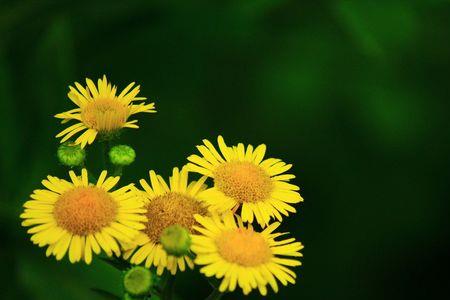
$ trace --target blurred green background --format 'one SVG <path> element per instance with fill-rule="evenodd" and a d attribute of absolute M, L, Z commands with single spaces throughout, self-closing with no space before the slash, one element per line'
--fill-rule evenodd
<path fill-rule="evenodd" d="M 181 166 L 203 138 L 213 139 L 222 133 L 227 142 L 267 143 L 269 155 L 294 164 L 295 183 L 301 186 L 305 200 L 297 214 L 287 219 L 281 228 L 305 243 L 303 266 L 296 270 L 299 277 L 296 285 L 268 295 L 270 299 L 429 299 L 448 288 L 448 274 L 441 265 L 447 260 L 449 244 L 449 142 L 450 4 L 449 0 L 329 1 L 258 0 L 204 1 L 162 0 L 158 1 L 2 1 L 0 5 L 0 178 L 0 251 L 1 299 L 101 299 L 89 290 L 98 287 L 121 293 L 120 273 L 98 260 L 90 267 L 45 258 L 44 251 L 31 243 L 18 218 L 23 203 L 47 174 L 66 176 L 67 170 L 57 164 L 55 153 L 58 142 L 53 136 L 63 128 L 52 115 L 74 107 L 66 96 L 68 85 L 87 77 L 96 78 L 104 74 L 121 88 L 133 80 L 142 85 L 141 94 L 156 102 L 158 114 L 137 116 L 142 129 L 125 131 L 120 141 L 134 146 L 138 155 L 136 163 L 126 171 L 122 183 L 138 181 L 152 168 L 167 176 L 173 166 Z M 209 293 L 208 283 L 192 271 L 177 278 L 176 292 L 185 299 L 201 299 Z M 94 165 L 97 149 L 94 145 L 89 155 Z M 223 299 L 241 299 L 239 293 L 228 295 Z"/>

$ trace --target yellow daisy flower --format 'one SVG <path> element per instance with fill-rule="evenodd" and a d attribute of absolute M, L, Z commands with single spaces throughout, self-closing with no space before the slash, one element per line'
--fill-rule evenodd
<path fill-rule="evenodd" d="M 203 140 L 204 145 L 196 146 L 202 156 L 192 155 L 187 158 L 190 162 L 187 167 L 192 171 L 211 177 L 214 181 L 214 186 L 201 193 L 198 197 L 208 203 L 213 211 L 223 212 L 231 210 L 235 211 L 241 206 L 240 214 L 244 222 L 252 223 L 255 216 L 258 223 L 262 226 L 267 226 L 272 216 L 282 222 L 282 215 L 288 216 L 289 212 L 294 213 L 297 211 L 291 204 L 304 201 L 298 192 L 299 187 L 287 182 L 296 177 L 291 174 L 283 174 L 293 166 L 283 162 L 279 159 L 272 158 L 264 159 L 266 147 L 263 143 L 254 149 L 252 145 L 248 145 L 246 149 L 242 143 L 232 147 L 226 145 L 223 138 L 219 135 L 218 142 L 221 155 L 209 140 Z"/>
<path fill-rule="evenodd" d="M 62 124 L 75 119 L 79 122 L 60 132 L 56 137 L 58 138 L 62 137 L 61 143 L 66 141 L 79 132 L 84 131 L 74 142 L 83 148 L 88 144 L 92 144 L 98 134 L 107 134 L 112 133 L 122 128 L 138 128 L 137 120 L 128 121 L 129 117 L 135 114 L 143 112 L 148 113 L 152 113 L 156 112 L 154 103 L 146 104 L 145 103 L 135 104 L 133 102 L 147 99 L 144 97 L 136 97 L 140 90 L 140 86 L 133 87 L 135 83 L 131 83 L 118 95 L 116 95 L 117 87 L 108 82 L 105 75 L 102 79 L 98 79 L 97 87 L 92 80 L 87 78 L 85 87 L 75 81 L 76 88 L 69 86 L 69 90 L 68 97 L 79 107 L 54 116 L 62 120 Z"/>
<path fill-rule="evenodd" d="M 267 285 L 268 283 L 276 293 L 278 290 L 277 278 L 283 285 L 295 283 L 296 274 L 288 268 L 301 265 L 300 261 L 288 257 L 301 257 L 302 255 L 299 251 L 304 248 L 302 244 L 293 238 L 278 241 L 274 239 L 286 233 L 272 233 L 280 224 L 279 222 L 273 223 L 261 232 L 255 232 L 250 224 L 246 228 L 238 217 L 237 225 L 233 213 L 226 213 L 221 221 L 216 214 L 211 217 L 195 216 L 196 220 L 203 226 L 193 228 L 202 234 L 192 236 L 192 244 L 191 249 L 197 256 L 194 263 L 204 265 L 199 271 L 209 277 L 223 278 L 219 287 L 219 292 L 234 291 L 237 285 L 242 289 L 245 296 L 257 287 L 262 295 L 267 295 Z"/>
<path fill-rule="evenodd" d="M 141 178 L 140 183 L 145 192 L 143 192 L 147 219 L 146 227 L 134 241 L 135 245 L 135 249 L 128 249 L 124 256 L 126 260 L 131 257 L 130 262 L 134 264 L 140 264 L 145 261 L 145 265 L 148 269 L 153 265 L 157 270 L 157 274 L 161 275 L 165 268 L 175 275 L 177 270 L 184 271 L 186 263 L 192 269 L 194 265 L 191 259 L 186 255 L 179 257 L 167 254 L 159 240 L 164 230 L 169 226 L 177 224 L 182 226 L 191 231 L 195 221 L 194 214 L 207 215 L 207 210 L 204 204 L 196 198 L 198 193 L 205 189 L 204 183 L 207 177 L 202 177 L 199 181 L 195 181 L 188 183 L 188 172 L 185 167 L 180 172 L 178 168 L 174 168 L 168 186 L 164 179 L 153 171 L 149 172 L 151 185 L 145 180 Z"/>
<path fill-rule="evenodd" d="M 71 263 L 83 260 L 89 265 L 92 260 L 92 252 L 98 254 L 102 249 L 110 257 L 113 253 L 119 257 L 120 253 L 118 242 L 132 242 L 140 230 L 146 227 L 143 224 L 146 220 L 142 203 L 130 189 L 130 185 L 111 191 L 121 177 L 107 177 L 107 172 L 103 171 L 95 185 L 88 182 L 87 170 L 83 169 L 78 178 L 73 171 L 69 172 L 71 182 L 51 176 L 41 182 L 46 189 L 39 189 L 34 191 L 30 200 L 24 204 L 25 210 L 20 216 L 23 220 L 22 225 L 26 227 L 32 227 L 27 231 L 31 235 L 31 241 L 41 247 L 48 245 L 46 256 L 55 255 L 57 260 L 61 260 L 67 252 Z"/>

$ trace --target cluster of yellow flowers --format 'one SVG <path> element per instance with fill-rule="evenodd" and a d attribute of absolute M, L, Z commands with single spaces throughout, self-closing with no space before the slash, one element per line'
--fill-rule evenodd
<path fill-rule="evenodd" d="M 119 176 L 109 176 L 105 170 L 94 181 L 84 167 L 78 176 L 73 170 L 69 171 L 69 180 L 49 176 L 41 182 L 45 189 L 34 190 L 21 216 L 33 243 L 46 248 L 46 256 L 54 255 L 59 261 L 67 254 L 71 263 L 82 261 L 90 265 L 94 254 L 105 253 L 109 256 L 121 257 L 133 264 L 155 269 L 160 276 L 166 269 L 172 274 L 199 265 L 201 274 L 220 279 L 219 292 L 232 291 L 239 285 L 245 295 L 256 288 L 263 295 L 267 295 L 267 284 L 278 292 L 278 281 L 284 285 L 295 282 L 296 274 L 289 268 L 301 265 L 296 257 L 301 257 L 302 244 L 293 238 L 277 240 L 285 233 L 275 233 L 284 216 L 297 212 L 292 205 L 302 201 L 298 187 L 288 182 L 296 176 L 285 173 L 293 166 L 275 158 L 265 158 L 266 145 L 256 146 L 240 144 L 228 146 L 220 135 L 217 139 L 218 148 L 206 139 L 197 148 L 200 153 L 187 156 L 188 163 L 180 169 L 174 167 L 172 175 L 167 181 L 153 170 L 149 171 L 149 180 L 141 179 L 138 185 L 130 184 L 117 188 Z M 128 120 L 131 116 L 142 112 L 151 113 L 156 112 L 154 103 L 146 104 L 144 97 L 137 97 L 140 87 L 131 83 L 117 95 L 117 89 L 104 77 L 96 84 L 87 78 L 85 87 L 76 82 L 74 87 L 70 86 L 68 96 L 78 107 L 55 116 L 64 123 L 75 120 L 75 124 L 65 129 L 57 135 L 61 142 L 71 141 L 71 145 L 79 145 L 82 149 L 91 144 L 99 137 L 107 137 L 124 128 L 138 128 L 136 120 Z M 188 251 L 178 253 L 168 250 L 162 240 L 162 235 L 170 226 L 179 225 L 189 231 Z M 189 172 L 199 174 L 197 180 L 189 180 Z"/>

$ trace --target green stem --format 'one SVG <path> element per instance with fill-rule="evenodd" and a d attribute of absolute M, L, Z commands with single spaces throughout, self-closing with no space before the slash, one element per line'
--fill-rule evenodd
<path fill-rule="evenodd" d="M 219 291 L 218 288 L 214 288 L 210 295 L 205 299 L 208 300 L 217 300 L 221 299 L 224 294 Z"/>
<path fill-rule="evenodd" d="M 171 300 L 173 295 L 174 284 L 175 280 L 175 276 L 169 275 L 163 289 L 161 296 L 161 299 L 164 300 Z"/>
<path fill-rule="evenodd" d="M 98 178 L 96 178 L 91 172 L 90 174 L 88 169 L 88 179 L 90 183 L 93 183 L 97 182 Z"/>
<path fill-rule="evenodd" d="M 109 162 L 108 154 L 111 147 L 111 144 L 109 140 L 106 140 L 101 143 L 102 151 L 102 162 L 103 168 L 104 170 L 108 170 L 108 160 Z"/>
<path fill-rule="evenodd" d="M 114 170 L 112 174 L 114 176 L 122 176 L 123 168 L 124 167 L 120 166 L 116 165 L 114 168 Z"/>

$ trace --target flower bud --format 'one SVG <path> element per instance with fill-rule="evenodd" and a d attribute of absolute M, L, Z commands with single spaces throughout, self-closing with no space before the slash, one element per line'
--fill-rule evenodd
<path fill-rule="evenodd" d="M 84 149 L 81 148 L 80 145 L 77 145 L 69 143 L 65 143 L 60 145 L 57 151 L 57 156 L 60 163 L 66 166 L 67 166 L 71 167 L 82 166 L 86 157 L 86 153 Z"/>
<path fill-rule="evenodd" d="M 123 278 L 123 283 L 125 291 L 131 296 L 135 296 L 136 297 L 148 295 L 154 283 L 153 273 L 148 269 L 141 266 L 135 266 L 126 271 Z"/>
<path fill-rule="evenodd" d="M 113 165 L 121 166 L 125 166 L 129 165 L 134 162 L 136 155 L 136 154 L 133 148 L 127 145 L 118 145 L 113 147 L 112 147 L 110 151 L 109 152 L 109 156 L 110 160 Z"/>
<path fill-rule="evenodd" d="M 163 247 L 167 254 L 179 257 L 188 254 L 191 244 L 191 238 L 188 230 L 182 226 L 175 224 L 164 229 L 160 237 L 160 241 Z"/>

